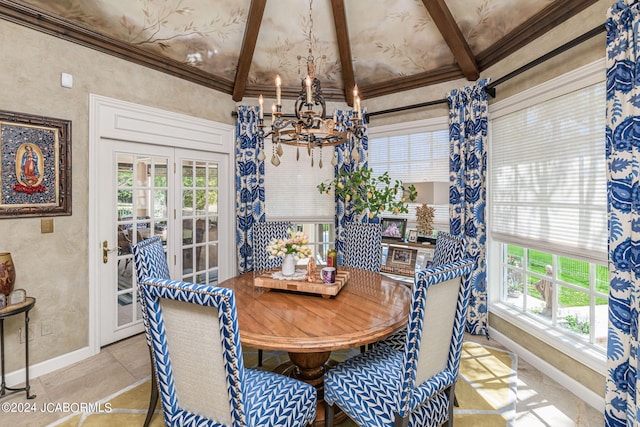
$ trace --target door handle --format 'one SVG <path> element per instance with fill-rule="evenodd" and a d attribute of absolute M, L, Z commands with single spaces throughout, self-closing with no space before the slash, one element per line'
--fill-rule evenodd
<path fill-rule="evenodd" d="M 110 252 L 114 252 L 118 249 L 116 248 L 108 248 L 108 243 L 106 239 L 102 244 L 103 258 L 103 263 L 105 263 L 105 265 L 108 261 L 108 255 Z"/>

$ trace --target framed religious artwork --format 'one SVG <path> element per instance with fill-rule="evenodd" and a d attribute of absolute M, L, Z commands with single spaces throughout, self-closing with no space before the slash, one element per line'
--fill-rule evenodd
<path fill-rule="evenodd" d="M 71 215 L 71 121 L 19 113 L 0 111 L 0 218 Z"/>

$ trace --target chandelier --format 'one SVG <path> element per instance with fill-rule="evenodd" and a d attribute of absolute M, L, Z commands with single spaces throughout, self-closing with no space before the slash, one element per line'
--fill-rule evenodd
<path fill-rule="evenodd" d="M 284 152 L 282 144 L 297 146 L 296 161 L 300 158 L 300 147 L 306 148 L 307 152 L 311 159 L 311 166 L 314 166 L 315 149 L 319 148 L 319 168 L 323 167 L 322 154 L 322 148 L 338 146 L 347 143 L 348 147 L 344 150 L 346 159 L 351 156 L 356 162 L 360 160 L 360 146 L 366 130 L 360 103 L 357 86 L 353 89 L 354 103 L 354 113 L 350 116 L 346 115 L 344 121 L 338 123 L 335 112 L 332 118 L 326 117 L 326 104 L 322 93 L 321 84 L 316 74 L 317 65 L 312 46 L 313 37 L 312 0 L 309 0 L 309 31 L 308 36 L 309 44 L 308 55 L 306 59 L 307 76 L 301 81 L 301 89 L 295 103 L 295 109 L 294 114 L 285 115 L 282 111 L 281 94 L 281 80 L 279 75 L 275 78 L 276 94 L 276 101 L 272 106 L 270 130 L 266 131 L 266 126 L 264 122 L 264 98 L 260 94 L 259 105 L 258 136 L 263 139 L 270 137 L 272 141 L 272 152 L 271 163 L 277 167 Z M 337 166 L 337 156 L 334 149 L 331 164 Z M 262 150 L 259 155 L 261 160 L 266 159 Z M 298 56 L 299 62 L 302 57 Z"/>

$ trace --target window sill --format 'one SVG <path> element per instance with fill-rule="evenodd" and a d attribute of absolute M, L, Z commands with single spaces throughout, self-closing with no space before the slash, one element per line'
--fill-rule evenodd
<path fill-rule="evenodd" d="M 536 321 L 526 314 L 512 308 L 505 304 L 498 302 L 490 305 L 490 312 L 528 333 L 552 347 L 564 353 L 579 362 L 604 376 L 606 373 L 606 353 L 604 349 L 600 350 L 588 344 L 582 342 Z"/>

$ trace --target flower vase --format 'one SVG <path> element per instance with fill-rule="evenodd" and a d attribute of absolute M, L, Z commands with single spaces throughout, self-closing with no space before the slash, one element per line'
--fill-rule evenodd
<path fill-rule="evenodd" d="M 295 270 L 296 262 L 293 254 L 285 254 L 282 264 L 282 268 L 281 272 L 283 276 L 291 276 L 295 274 Z"/>
<path fill-rule="evenodd" d="M 12 260 L 11 253 L 6 252 L 4 253 L 0 253 L 0 292 L 6 296 L 7 296 L 12 292 L 14 288 L 15 278 L 15 274 L 14 265 Z"/>

